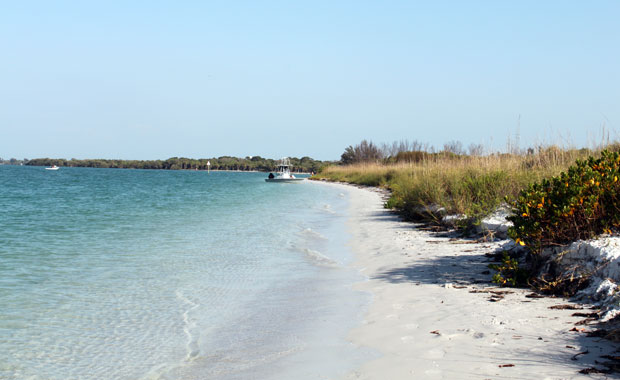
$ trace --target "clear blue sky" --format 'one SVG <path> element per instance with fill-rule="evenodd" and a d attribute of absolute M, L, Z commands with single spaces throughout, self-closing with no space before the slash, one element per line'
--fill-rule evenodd
<path fill-rule="evenodd" d="M 3 1 L 0 10 L 0 157 L 37 157 L 155 159 L 176 156 L 196 157 L 259 155 L 269 157 L 308 155 L 320 159 L 338 159 L 345 147 L 366 138 L 379 143 L 408 138 L 440 146 L 452 140 L 503 148 L 509 135 L 519 133 L 522 147 L 530 143 L 553 142 L 585 145 L 598 137 L 604 124 L 614 138 L 620 127 L 620 7 L 619 1 L 208 1 L 19 1 Z"/>

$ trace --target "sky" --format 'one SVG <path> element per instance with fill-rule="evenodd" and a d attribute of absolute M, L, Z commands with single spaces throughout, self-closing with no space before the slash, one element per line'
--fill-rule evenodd
<path fill-rule="evenodd" d="M 367 139 L 379 143 L 407 139 L 441 147 L 449 141 L 483 145 L 489 149 L 505 149 L 507 140 L 524 147 L 539 144 L 587 146 L 600 142 L 605 130 L 615 139 L 620 128 L 620 1 L 336 1 L 182 1 L 0 1 L 0 157 L 163 159 L 175 156 L 196 158 L 257 155 L 273 158 L 288 156 L 338 159 L 346 147 Z"/>

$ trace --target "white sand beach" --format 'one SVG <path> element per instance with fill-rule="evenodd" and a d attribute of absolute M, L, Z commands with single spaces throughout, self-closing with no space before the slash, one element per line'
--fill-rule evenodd
<path fill-rule="evenodd" d="M 355 266 L 369 280 L 355 285 L 355 289 L 372 293 L 373 300 L 361 326 L 351 331 L 349 338 L 354 344 L 379 350 L 381 357 L 370 361 L 343 378 L 350 379 L 557 379 L 605 378 L 597 374 L 579 374 L 579 370 L 595 366 L 601 355 L 612 354 L 615 349 L 609 342 L 598 338 L 588 338 L 582 330 L 586 326 L 574 324 L 585 318 L 571 315 L 575 313 L 589 313 L 588 305 L 580 305 L 561 298 L 531 298 L 529 290 L 496 287 L 490 283 L 489 258 L 484 255 L 492 252 L 500 243 L 480 243 L 420 230 L 413 224 L 400 221 L 398 217 L 383 207 L 382 195 L 376 191 L 346 185 L 328 184 L 340 187 L 350 195 L 350 231 L 352 235 L 352 248 L 356 256 Z M 554 309 L 550 307 L 566 304 L 582 309 Z"/>

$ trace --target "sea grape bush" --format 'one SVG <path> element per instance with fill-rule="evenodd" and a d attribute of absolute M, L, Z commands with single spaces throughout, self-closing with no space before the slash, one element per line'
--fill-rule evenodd
<path fill-rule="evenodd" d="M 514 258 L 510 257 L 505 251 L 501 263 L 502 264 L 488 264 L 489 268 L 498 271 L 494 275 L 492 279 L 493 282 L 503 286 L 510 286 L 514 287 L 518 286 L 522 286 L 526 284 L 530 273 L 526 270 L 520 267 L 518 261 Z"/>
<path fill-rule="evenodd" d="M 617 152 L 603 151 L 600 158 L 590 157 L 586 160 L 579 160 L 565 172 L 558 176 L 535 183 L 522 190 L 516 200 L 511 203 L 513 214 L 509 219 L 515 224 L 509 231 L 509 236 L 522 246 L 527 246 L 533 254 L 539 252 L 542 248 L 553 245 L 564 244 L 581 239 L 587 239 L 603 233 L 609 233 L 620 230 L 620 156 Z"/>

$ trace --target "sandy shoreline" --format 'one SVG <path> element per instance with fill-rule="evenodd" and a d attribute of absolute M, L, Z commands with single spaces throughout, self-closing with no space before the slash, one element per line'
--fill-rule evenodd
<path fill-rule="evenodd" d="M 361 326 L 350 332 L 349 338 L 354 344 L 375 349 L 382 353 L 381 358 L 370 361 L 344 377 L 344 379 L 557 379 L 605 378 L 600 375 L 582 375 L 579 370 L 595 366 L 601 355 L 611 355 L 616 350 L 608 341 L 586 337 L 583 332 L 569 331 L 584 317 L 572 316 L 576 312 L 588 313 L 587 304 L 583 310 L 549 309 L 556 305 L 568 304 L 567 300 L 559 298 L 529 298 L 529 290 L 500 288 L 490 285 L 491 274 L 487 271 L 488 258 L 483 254 L 492 252 L 499 243 L 476 243 L 422 231 L 409 223 L 402 222 L 394 214 L 382 208 L 383 200 L 378 192 L 346 185 L 328 184 L 343 187 L 351 196 L 349 229 L 352 236 L 351 246 L 356 258 L 354 265 L 369 280 L 355 285 L 354 289 L 372 293 L 373 300 Z"/>

